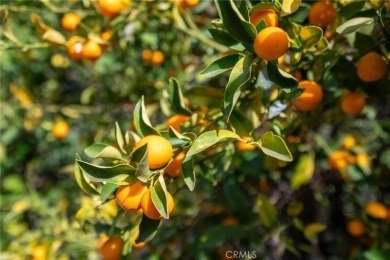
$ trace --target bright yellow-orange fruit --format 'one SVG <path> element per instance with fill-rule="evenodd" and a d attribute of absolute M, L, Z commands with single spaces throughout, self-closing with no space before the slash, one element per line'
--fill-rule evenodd
<path fill-rule="evenodd" d="M 309 12 L 309 22 L 314 25 L 319 27 L 324 28 L 330 24 L 335 18 L 336 14 L 336 10 L 331 2 L 332 1 L 317 1 L 311 8 Z"/>
<path fill-rule="evenodd" d="M 95 60 L 99 59 L 103 52 L 101 45 L 96 42 L 92 40 L 88 40 L 83 46 L 81 54 L 82 58 L 92 61 L 97 61 Z"/>
<path fill-rule="evenodd" d="M 345 137 L 343 141 L 342 146 L 344 149 L 349 150 L 355 145 L 357 144 L 357 140 L 352 136 L 349 135 Z"/>
<path fill-rule="evenodd" d="M 250 23 L 254 25 L 255 26 L 261 22 L 261 20 L 264 20 L 268 28 L 269 27 L 274 27 L 278 26 L 278 17 L 275 11 L 271 9 L 263 9 L 254 12 L 250 14 Z"/>
<path fill-rule="evenodd" d="M 366 102 L 364 97 L 361 93 L 353 92 L 346 95 L 342 98 L 341 105 L 342 110 L 345 114 L 350 115 L 356 115 L 360 114 L 364 107 Z"/>
<path fill-rule="evenodd" d="M 132 184 L 126 185 L 119 187 L 119 188 L 116 193 L 116 198 L 117 202 L 124 210 L 131 211 L 135 211 L 141 208 L 141 199 L 144 193 L 147 189 L 148 188 L 139 181 L 137 181 L 133 183 Z"/>
<path fill-rule="evenodd" d="M 130 8 L 130 0 L 99 0 L 98 3 L 99 8 L 102 14 L 107 17 L 110 18 L 111 18 L 119 14 L 121 11 L 126 10 Z"/>
<path fill-rule="evenodd" d="M 153 52 L 149 49 L 144 49 L 142 53 L 142 59 L 147 62 L 149 63 L 153 54 Z"/>
<path fill-rule="evenodd" d="M 100 38 L 104 40 L 105 41 L 109 41 L 111 39 L 112 35 L 112 30 L 107 30 L 105 31 L 100 34 Z"/>
<path fill-rule="evenodd" d="M 193 8 L 197 6 L 199 4 L 200 0 L 183 0 L 185 1 L 181 4 L 185 5 L 183 6 L 189 8 Z"/>
<path fill-rule="evenodd" d="M 84 41 L 84 39 L 78 36 L 73 36 L 68 40 L 67 45 L 67 50 L 70 57 L 76 60 L 81 60 L 82 58 L 82 53 Z"/>
<path fill-rule="evenodd" d="M 55 137 L 59 139 L 63 139 L 64 138 L 68 135 L 69 131 L 69 125 L 64 121 L 57 121 L 54 125 L 52 129 L 52 132 Z"/>
<path fill-rule="evenodd" d="M 173 155 L 173 150 L 172 146 L 169 141 L 164 138 L 160 136 L 154 135 L 148 135 L 150 136 L 143 137 L 137 144 L 135 148 L 137 149 L 141 147 L 147 143 L 148 163 L 150 169 L 155 169 L 160 168 L 164 166 L 169 162 Z"/>
<path fill-rule="evenodd" d="M 61 20 L 61 24 L 63 28 L 64 29 L 70 32 L 74 31 L 77 27 L 78 25 L 81 21 L 80 17 L 76 14 L 72 13 L 68 13 L 64 15 Z"/>
<path fill-rule="evenodd" d="M 355 237 L 359 237 L 363 235 L 365 230 L 365 226 L 363 222 L 362 221 L 358 219 L 356 219 L 348 221 L 347 225 L 347 229 L 350 234 Z"/>
<path fill-rule="evenodd" d="M 109 238 L 99 250 L 103 258 L 103 260 L 120 260 L 124 243 L 120 236 L 114 236 L 110 238 Z"/>
<path fill-rule="evenodd" d="M 286 52 L 288 48 L 288 39 L 287 35 L 285 31 L 277 27 L 267 27 L 259 32 L 256 37 L 254 43 L 254 49 L 257 56 L 265 60 L 275 60 L 282 56 Z"/>
<path fill-rule="evenodd" d="M 328 156 L 328 162 L 332 169 L 335 170 L 341 170 L 345 169 L 348 165 L 347 156 L 347 152 L 337 150 L 333 152 Z"/>
<path fill-rule="evenodd" d="M 186 152 L 182 151 L 175 157 L 173 161 L 169 164 L 165 170 L 165 173 L 172 177 L 178 177 L 182 175 L 182 169 L 181 167 L 184 160 L 186 156 Z"/>
<path fill-rule="evenodd" d="M 145 246 L 146 244 L 146 242 L 142 242 L 137 244 L 136 241 L 136 240 L 138 237 L 139 233 L 139 229 L 137 228 L 133 233 L 131 237 L 131 243 L 133 248 L 141 248 Z"/>
<path fill-rule="evenodd" d="M 178 114 L 171 117 L 167 120 L 166 126 L 169 131 L 169 127 L 172 126 L 176 131 L 180 132 L 180 126 L 186 122 L 190 120 L 190 117 L 185 115 L 179 114 Z"/>
<path fill-rule="evenodd" d="M 374 218 L 382 219 L 386 219 L 388 215 L 388 213 L 387 209 L 382 203 L 376 202 L 370 202 L 372 203 L 368 203 L 365 207 L 365 212 L 370 216 Z"/>
<path fill-rule="evenodd" d="M 151 194 L 151 190 L 149 188 L 144 194 L 141 201 L 141 205 L 143 212 L 148 218 L 157 220 L 162 218 L 162 216 L 158 211 L 155 206 L 152 200 Z M 168 192 L 167 193 L 167 206 L 168 214 L 170 214 L 174 208 L 174 203 L 172 195 Z"/>
<path fill-rule="evenodd" d="M 159 65 L 163 63 L 165 58 L 163 53 L 160 51 L 154 51 L 152 54 L 152 55 L 149 61 L 150 63 L 150 65 L 154 66 Z"/>
<path fill-rule="evenodd" d="M 312 81 L 304 80 L 299 83 L 298 88 L 303 88 L 304 90 L 299 97 L 295 100 L 294 100 L 292 104 L 298 109 L 302 111 L 307 111 L 314 110 L 321 102 L 323 95 L 322 89 L 316 82 Z"/>
<path fill-rule="evenodd" d="M 379 80 L 385 77 L 387 73 L 388 70 L 387 65 L 380 55 L 376 52 L 370 52 L 366 54 L 358 61 L 357 66 L 357 74 L 360 79 L 365 82 L 374 82 Z"/>
<path fill-rule="evenodd" d="M 371 162 L 371 160 L 369 156 L 364 152 L 359 152 L 356 157 L 356 162 L 358 166 L 363 168 L 366 167 L 370 166 Z"/>
<path fill-rule="evenodd" d="M 38 246 L 33 247 L 32 252 L 32 260 L 46 260 L 47 256 L 47 251 L 45 246 L 41 245 L 36 245 Z"/>
<path fill-rule="evenodd" d="M 235 144 L 237 145 L 237 149 L 241 151 L 251 151 L 256 150 L 257 147 L 254 145 L 248 144 L 244 142 L 239 141 Z M 253 139 L 253 138 L 249 136 L 246 136 L 241 138 L 245 141 L 249 141 L 247 140 Z"/>

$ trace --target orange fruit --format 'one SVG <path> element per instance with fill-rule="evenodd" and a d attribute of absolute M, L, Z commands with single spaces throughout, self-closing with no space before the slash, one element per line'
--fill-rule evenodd
<path fill-rule="evenodd" d="M 386 64 L 384 60 L 382 59 L 381 55 L 376 52 L 370 52 L 366 54 L 358 61 L 357 66 L 357 74 L 360 79 L 365 82 L 372 82 L 377 81 L 383 78 L 384 78 L 387 73 L 388 69 Z"/>
<path fill-rule="evenodd" d="M 130 8 L 130 1 L 128 0 L 99 0 L 98 3 L 99 8 L 102 14 L 107 17 L 110 18 L 111 18 L 119 14 L 121 11 L 126 10 Z"/>
<path fill-rule="evenodd" d="M 178 114 L 171 117 L 167 120 L 166 126 L 169 131 L 169 127 L 172 126 L 176 131 L 180 132 L 180 126 L 186 122 L 190 120 L 190 117 L 185 115 L 179 114 Z"/>
<path fill-rule="evenodd" d="M 68 13 L 64 15 L 61 20 L 61 24 L 63 28 L 64 29 L 70 32 L 74 31 L 77 27 L 78 25 L 81 21 L 80 17 L 76 14 L 72 13 Z"/>
<path fill-rule="evenodd" d="M 133 183 L 128 185 L 120 186 L 116 193 L 116 198 L 117 202 L 124 210 L 131 211 L 135 211 L 139 209 L 140 209 L 141 205 L 140 206 L 142 196 L 147 189 L 148 188 L 139 181 L 137 181 Z"/>
<path fill-rule="evenodd" d="M 152 57 L 153 53 L 150 49 L 144 49 L 142 52 L 142 59 L 147 62 L 149 63 Z"/>
<path fill-rule="evenodd" d="M 256 26 L 262 21 L 260 20 L 264 20 L 268 28 L 269 27 L 277 27 L 278 25 L 278 16 L 274 10 L 270 9 L 263 9 L 254 12 L 250 14 L 250 23 Z"/>
<path fill-rule="evenodd" d="M 370 216 L 374 218 L 382 219 L 386 219 L 388 214 L 387 208 L 381 203 L 377 202 L 369 202 L 365 207 L 365 212 Z"/>
<path fill-rule="evenodd" d="M 41 245 L 36 245 L 38 246 L 33 247 L 32 252 L 32 260 L 46 260 L 47 255 L 47 251 L 45 246 Z"/>
<path fill-rule="evenodd" d="M 105 41 L 109 41 L 111 39 L 112 35 L 112 30 L 107 30 L 105 31 L 100 34 L 100 38 Z"/>
<path fill-rule="evenodd" d="M 114 236 L 110 238 L 109 238 L 99 250 L 103 258 L 103 260 L 120 260 L 121 258 L 123 246 L 124 244 L 122 238 L 119 236 Z"/>
<path fill-rule="evenodd" d="M 343 97 L 341 103 L 341 107 L 343 112 L 348 115 L 356 115 L 360 114 L 364 107 L 366 102 L 364 97 L 362 94 L 355 92 L 351 92 Z"/>
<path fill-rule="evenodd" d="M 236 218 L 232 217 L 227 217 L 222 220 L 222 225 L 229 226 L 234 226 L 238 225 L 238 220 Z"/>
<path fill-rule="evenodd" d="M 175 157 L 173 161 L 169 164 L 165 170 L 165 173 L 172 177 L 177 177 L 182 175 L 182 169 L 181 167 L 184 160 L 186 156 L 186 152 L 182 151 Z"/>
<path fill-rule="evenodd" d="M 137 228 L 133 233 L 131 237 L 131 243 L 133 248 L 141 248 L 145 246 L 146 244 L 146 242 L 142 242 L 137 244 L 136 241 L 136 240 L 138 237 L 139 233 L 139 229 Z"/>
<path fill-rule="evenodd" d="M 73 36 L 68 40 L 67 45 L 67 50 L 70 57 L 76 60 L 81 60 L 82 58 L 82 54 L 84 39 L 78 36 Z"/>
<path fill-rule="evenodd" d="M 357 140 L 352 136 L 349 135 L 345 137 L 343 141 L 342 146 L 344 149 L 349 150 L 355 145 L 357 144 Z"/>
<path fill-rule="evenodd" d="M 150 65 L 154 66 L 159 65 L 163 63 L 165 58 L 164 59 L 164 54 L 160 51 L 157 51 L 153 52 L 151 57 L 150 58 Z"/>
<path fill-rule="evenodd" d="M 144 194 L 141 200 L 141 205 L 143 212 L 148 218 L 157 220 L 162 218 L 162 216 L 158 211 L 155 206 L 152 200 L 151 194 L 151 190 L 149 188 Z M 167 209 L 169 214 L 171 213 L 175 205 L 171 194 L 167 191 L 167 204 L 168 208 Z"/>
<path fill-rule="evenodd" d="M 359 237 L 363 234 L 365 230 L 365 226 L 363 222 L 361 220 L 357 219 L 353 219 L 353 220 L 348 221 L 347 225 L 347 229 L 348 231 L 352 236 Z"/>
<path fill-rule="evenodd" d="M 160 136 L 154 135 L 148 135 L 150 136 L 143 137 L 137 144 L 135 148 L 137 149 L 141 147 L 147 143 L 148 163 L 150 169 L 155 169 L 160 168 L 164 166 L 169 162 L 173 155 L 173 149 L 169 141 L 164 138 Z"/>
<path fill-rule="evenodd" d="M 254 145 L 245 143 L 245 142 L 238 141 L 236 145 L 237 145 L 237 149 L 241 151 L 251 151 L 256 150 L 257 147 Z M 249 136 L 246 136 L 241 138 L 245 141 L 247 141 L 253 139 L 253 138 Z"/>
<path fill-rule="evenodd" d="M 363 168 L 366 167 L 370 166 L 371 162 L 371 160 L 369 156 L 364 152 L 359 152 L 356 157 L 356 162 L 358 166 Z"/>
<path fill-rule="evenodd" d="M 64 121 L 57 121 L 53 126 L 52 131 L 53 135 L 57 138 L 59 139 L 63 139 L 68 135 L 69 131 L 69 125 Z"/>
<path fill-rule="evenodd" d="M 333 170 L 341 170 L 345 169 L 348 165 L 347 156 L 347 152 L 337 150 L 333 152 L 328 156 L 328 162 L 330 166 Z"/>
<path fill-rule="evenodd" d="M 304 80 L 299 83 L 298 88 L 303 88 L 304 90 L 298 98 L 291 103 L 299 110 L 303 111 L 307 111 L 314 110 L 320 103 L 322 99 L 323 95 L 322 89 L 316 82 L 312 81 Z"/>
<path fill-rule="evenodd" d="M 275 60 L 282 56 L 286 52 L 288 48 L 288 39 L 287 35 L 285 31 L 277 27 L 267 27 L 259 32 L 256 37 L 254 43 L 254 49 L 257 56 L 265 60 Z"/>
<path fill-rule="evenodd" d="M 200 0 L 183 0 L 185 1 L 181 4 L 185 5 L 183 6 L 189 8 L 193 8 L 197 6 L 199 4 Z"/>
<path fill-rule="evenodd" d="M 323 28 L 327 27 L 335 18 L 337 12 L 333 5 L 330 1 L 318 1 L 312 6 L 309 12 L 309 22 L 313 25 Z"/>
<path fill-rule="evenodd" d="M 81 54 L 82 58 L 92 61 L 97 61 L 95 60 L 99 59 L 103 52 L 101 45 L 96 42 L 92 40 L 88 40 L 84 45 Z"/>

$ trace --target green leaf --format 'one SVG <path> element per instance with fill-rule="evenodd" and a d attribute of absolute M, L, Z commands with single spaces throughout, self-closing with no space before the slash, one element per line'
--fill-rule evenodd
<path fill-rule="evenodd" d="M 124 147 L 127 152 L 128 153 L 130 154 L 132 152 L 135 147 L 136 143 L 140 140 L 139 136 L 134 133 L 135 132 L 130 131 L 126 131 L 125 138 L 125 143 L 126 143 L 125 147 Z"/>
<path fill-rule="evenodd" d="M 309 182 L 312 177 L 314 173 L 315 168 L 314 155 L 313 153 L 308 153 L 300 156 L 298 162 L 291 180 L 291 186 L 294 190 L 305 184 Z"/>
<path fill-rule="evenodd" d="M 169 217 L 167 203 L 167 190 L 164 179 L 163 175 L 159 175 L 158 182 L 155 183 L 154 187 L 151 188 L 151 196 L 153 203 L 158 211 L 164 218 L 168 219 Z"/>
<path fill-rule="evenodd" d="M 149 168 L 147 152 L 147 144 L 146 144 L 141 147 L 140 147 L 136 150 L 134 152 L 131 159 L 131 165 L 135 167 L 136 168 L 135 175 L 139 180 L 143 182 L 147 182 L 151 176 L 153 174 L 152 173 Z"/>
<path fill-rule="evenodd" d="M 251 77 L 251 73 L 252 65 L 257 58 L 257 55 L 251 54 L 244 57 L 237 62 L 232 71 L 230 75 L 229 80 L 226 87 L 224 99 L 224 113 L 228 120 L 239 98 L 241 93 L 240 89 L 243 85 L 249 81 Z"/>
<path fill-rule="evenodd" d="M 230 34 L 234 38 L 241 42 L 247 43 L 252 45 L 256 36 L 256 30 L 254 26 L 248 22 L 244 18 L 235 4 L 233 0 L 214 0 L 219 14 L 226 29 Z"/>
<path fill-rule="evenodd" d="M 139 226 L 139 235 L 136 241 L 137 244 L 143 242 L 151 241 L 157 232 L 160 222 L 160 220 L 154 220 L 149 218 L 145 215 L 143 215 L 141 222 Z"/>
<path fill-rule="evenodd" d="M 135 126 L 137 131 L 142 137 L 150 135 L 160 135 L 160 134 L 157 130 L 153 128 L 147 115 L 146 112 L 144 101 L 144 97 L 142 96 L 141 100 L 137 103 L 134 109 L 134 116 Z"/>
<path fill-rule="evenodd" d="M 297 81 L 293 76 L 281 69 L 275 61 L 268 61 L 267 68 L 267 73 L 270 80 L 280 86 L 284 91 L 288 93 L 296 89 L 298 85 Z"/>
<path fill-rule="evenodd" d="M 216 226 L 213 226 L 209 228 L 205 234 L 200 237 L 200 246 L 204 248 L 214 248 L 218 247 L 222 245 L 228 241 L 233 238 L 237 238 L 241 236 L 242 232 L 241 228 L 238 226 L 231 226 L 220 225 Z"/>
<path fill-rule="evenodd" d="M 223 99 L 224 93 L 220 90 L 214 88 L 208 87 L 194 87 L 187 91 L 186 92 L 186 97 L 188 97 L 191 103 L 196 105 L 200 107 L 216 108 L 220 108 L 223 101 Z"/>
<path fill-rule="evenodd" d="M 285 94 L 285 98 L 287 101 L 291 101 L 294 100 L 300 96 L 303 91 L 304 93 L 304 89 L 302 88 L 296 88 L 296 89 L 290 92 Z"/>
<path fill-rule="evenodd" d="M 102 204 L 103 203 L 104 203 L 111 194 L 119 187 L 120 187 L 119 185 L 111 183 L 106 183 L 103 187 L 100 194 Z"/>
<path fill-rule="evenodd" d="M 314 238 L 314 236 L 323 231 L 326 229 L 326 225 L 319 223 L 311 223 L 307 225 L 306 225 L 303 231 L 304 236 L 308 239 L 310 239 Z"/>
<path fill-rule="evenodd" d="M 277 211 L 274 205 L 271 204 L 266 196 L 259 194 L 257 203 L 259 208 L 259 216 L 262 223 L 266 228 L 272 228 L 276 227 L 277 223 Z"/>
<path fill-rule="evenodd" d="M 321 38 L 323 34 L 323 32 L 321 28 L 316 26 L 302 26 L 300 30 L 300 31 L 299 35 L 304 48 L 307 49 L 311 48 L 312 47 L 318 43 Z"/>
<path fill-rule="evenodd" d="M 174 78 L 171 78 L 169 81 L 170 90 L 171 94 L 171 99 L 172 107 L 177 113 L 187 115 L 192 115 L 192 112 L 186 107 L 184 98 L 182 93 L 181 90 L 179 82 Z"/>
<path fill-rule="evenodd" d="M 267 27 L 267 26 L 264 20 L 262 20 L 256 25 L 256 29 L 257 33 L 261 32 L 261 31 Z"/>
<path fill-rule="evenodd" d="M 122 132 L 119 126 L 118 122 L 115 122 L 115 136 L 118 146 L 123 153 L 126 153 L 125 147 L 126 145 L 124 137 Z"/>
<path fill-rule="evenodd" d="M 268 111 L 268 119 L 272 119 L 278 116 L 287 108 L 287 104 L 283 102 L 280 100 L 276 100 L 269 106 Z"/>
<path fill-rule="evenodd" d="M 205 150 L 210 147 L 217 143 L 222 142 L 228 140 L 236 140 L 240 138 L 238 135 L 231 131 L 225 130 L 212 130 L 214 131 L 209 131 L 202 134 L 194 141 L 189 150 L 186 157 L 190 157 Z"/>
<path fill-rule="evenodd" d="M 123 160 L 121 152 L 117 149 L 115 147 L 104 144 L 93 144 L 85 149 L 85 154 L 90 157 L 93 158 L 109 158 L 114 159 Z"/>
<path fill-rule="evenodd" d="M 187 141 L 191 141 L 191 138 L 185 135 L 184 135 L 177 131 L 171 126 L 169 128 L 169 136 L 178 138 L 179 139 Z"/>
<path fill-rule="evenodd" d="M 294 217 L 299 215 L 302 211 L 304 207 L 304 204 L 302 202 L 298 201 L 293 201 L 288 205 L 287 212 L 288 216 L 294 216 Z"/>
<path fill-rule="evenodd" d="M 191 192 L 192 191 L 193 191 L 195 186 L 196 178 L 195 173 L 193 169 L 193 156 L 188 156 L 188 153 L 182 164 L 182 174 L 184 181 Z"/>
<path fill-rule="evenodd" d="M 283 0 L 281 12 L 281 17 L 289 15 L 297 11 L 299 8 L 301 4 L 302 0 Z"/>
<path fill-rule="evenodd" d="M 53 44 L 60 45 L 64 45 L 68 42 L 67 41 L 64 35 L 58 31 L 51 28 L 47 29 L 42 35 L 42 39 L 46 42 Z"/>
<path fill-rule="evenodd" d="M 243 56 L 240 54 L 231 54 L 233 55 L 226 56 L 216 60 L 206 67 L 201 73 L 202 74 L 206 77 L 214 77 L 223 73 L 233 68 L 234 66 L 239 60 Z"/>
<path fill-rule="evenodd" d="M 371 24 L 374 22 L 374 18 L 368 17 L 358 17 L 349 20 L 336 28 L 336 32 L 340 34 L 348 34 L 352 33 L 356 31 L 360 28 L 367 25 Z"/>
<path fill-rule="evenodd" d="M 129 165 L 123 164 L 118 165 L 109 167 L 105 166 L 99 166 L 84 162 L 80 160 L 75 160 L 81 169 L 87 176 L 90 180 L 99 182 L 103 182 L 103 181 L 119 185 L 124 185 L 135 182 L 137 179 L 134 174 L 135 173 L 135 169 Z"/>
<path fill-rule="evenodd" d="M 364 253 L 364 257 L 368 260 L 386 260 L 390 259 L 390 250 L 388 249 L 386 250 L 372 249 L 365 252 Z"/>
<path fill-rule="evenodd" d="M 99 195 L 95 188 L 90 185 L 85 178 L 83 173 L 80 168 L 77 162 L 77 161 L 79 158 L 77 154 L 76 157 L 74 168 L 74 171 L 75 179 L 79 187 L 87 194 L 92 196 Z"/>
<path fill-rule="evenodd" d="M 250 136 L 254 132 L 254 128 L 253 124 L 244 114 L 237 110 L 233 110 L 233 111 L 230 117 L 230 125 L 233 131 L 240 136 Z"/>
<path fill-rule="evenodd" d="M 238 41 L 231 37 L 229 33 L 221 29 L 212 28 L 208 29 L 211 35 L 215 41 L 230 48 L 234 50 L 240 51 L 244 51 L 245 49 L 245 47 Z"/>
<path fill-rule="evenodd" d="M 264 134 L 259 140 L 259 141 L 255 143 L 265 154 L 283 161 L 292 161 L 293 159 L 291 154 L 288 148 L 283 139 L 279 136 L 275 135 L 270 131 Z"/>

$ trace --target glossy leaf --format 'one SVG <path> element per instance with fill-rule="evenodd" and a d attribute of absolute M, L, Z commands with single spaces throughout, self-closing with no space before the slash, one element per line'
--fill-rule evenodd
<path fill-rule="evenodd" d="M 214 77 L 232 69 L 242 56 L 243 55 L 237 54 L 231 54 L 233 55 L 226 56 L 216 60 L 206 67 L 201 73 L 203 75 L 207 77 Z"/>
<path fill-rule="evenodd" d="M 151 176 L 153 174 L 152 173 L 149 168 L 147 152 L 147 144 L 146 144 L 141 147 L 140 147 L 136 150 L 134 152 L 131 159 L 131 165 L 135 167 L 136 168 L 135 175 L 139 180 L 143 182 L 147 182 Z"/>
<path fill-rule="evenodd" d="M 240 51 L 244 51 L 246 49 L 245 48 L 240 42 L 233 38 L 232 37 L 229 33 L 224 30 L 214 28 L 210 28 L 209 31 L 211 35 L 215 41 L 228 47 L 234 50 Z"/>
<path fill-rule="evenodd" d="M 299 35 L 304 48 L 307 49 L 312 47 L 318 43 L 322 36 L 323 32 L 321 28 L 316 26 L 304 26 L 302 27 L 301 27 Z"/>
<path fill-rule="evenodd" d="M 85 149 L 85 154 L 91 158 L 107 158 L 123 160 L 122 155 L 119 150 L 112 146 L 111 146 L 104 144 L 93 144 Z"/>
<path fill-rule="evenodd" d="M 277 224 L 277 211 L 274 205 L 271 204 L 266 196 L 265 196 L 261 194 L 257 196 L 259 197 L 258 198 L 257 202 L 259 210 L 259 215 L 261 222 L 265 227 L 270 228 L 274 228 Z"/>
<path fill-rule="evenodd" d="M 235 133 L 239 135 L 240 136 L 249 136 L 253 134 L 254 128 L 253 123 L 243 114 L 239 111 L 234 109 L 230 117 L 230 125 Z"/>
<path fill-rule="evenodd" d="M 314 173 L 315 167 L 314 154 L 312 153 L 308 153 L 300 156 L 295 169 L 294 174 L 291 179 L 291 188 L 296 189 L 305 184 L 309 182 L 312 177 Z"/>
<path fill-rule="evenodd" d="M 77 159 L 76 159 L 74 167 L 74 171 L 75 179 L 79 187 L 87 194 L 92 196 L 96 195 L 100 195 L 99 194 L 94 187 L 89 184 L 85 178 L 82 171 L 77 163 L 78 156 L 76 156 Z"/>
<path fill-rule="evenodd" d="M 119 187 L 120 187 L 119 185 L 111 183 L 106 183 L 103 187 L 100 194 L 101 200 L 103 204 L 111 194 Z"/>
<path fill-rule="evenodd" d="M 147 117 L 144 101 L 144 97 L 141 98 L 141 99 L 136 105 L 134 109 L 134 120 L 136 129 L 138 133 L 139 134 L 143 137 L 149 135 L 160 135 L 160 134 L 157 130 L 153 128 L 151 124 L 148 115 Z"/>
<path fill-rule="evenodd" d="M 254 143 L 255 144 L 267 155 L 278 159 L 284 161 L 292 161 L 292 156 L 287 146 L 284 141 L 280 136 L 276 135 L 275 135 L 270 131 L 268 132 L 267 132 L 260 138 L 258 142 Z"/>
<path fill-rule="evenodd" d="M 268 76 L 270 80 L 278 85 L 287 93 L 292 91 L 297 88 L 298 84 L 297 80 L 291 75 L 283 70 L 278 65 L 275 61 L 269 61 L 267 65 L 267 70 Z"/>
<path fill-rule="evenodd" d="M 250 54 L 239 60 L 234 67 L 230 75 L 229 80 L 226 87 L 224 99 L 224 113 L 228 120 L 233 109 L 239 98 L 241 93 L 240 89 L 243 85 L 249 81 L 251 77 L 251 73 L 252 65 L 257 58 L 256 54 Z"/>
<path fill-rule="evenodd" d="M 287 104 L 279 100 L 275 100 L 277 101 L 272 102 L 268 109 L 269 111 L 268 115 L 268 119 L 272 119 L 278 116 L 287 108 Z"/>
<path fill-rule="evenodd" d="M 187 157 L 190 157 L 196 154 L 201 152 L 217 143 L 222 142 L 228 140 L 236 140 L 240 138 L 238 135 L 231 131 L 225 130 L 212 130 L 214 131 L 209 131 L 202 134 L 194 141 L 192 145 L 187 154 Z"/>
<path fill-rule="evenodd" d="M 169 81 L 170 90 L 171 94 L 171 101 L 172 107 L 177 113 L 186 115 L 190 115 L 193 113 L 186 107 L 184 98 L 181 89 L 179 82 L 174 78 L 171 78 Z"/>
<path fill-rule="evenodd" d="M 155 235 L 157 232 L 159 225 L 161 221 L 159 220 L 154 220 L 149 218 L 145 215 L 143 215 L 141 222 L 139 226 L 139 235 L 137 239 L 136 238 L 136 243 L 146 242 L 152 240 Z"/>
<path fill-rule="evenodd" d="M 358 17 L 349 20 L 336 28 L 336 32 L 340 34 L 348 34 L 352 33 L 356 31 L 360 28 L 367 25 L 371 24 L 374 22 L 374 18 L 368 17 Z"/>
<path fill-rule="evenodd" d="M 99 166 L 78 160 L 76 160 L 77 163 L 82 170 L 87 176 L 90 180 L 99 182 L 103 182 L 103 181 L 119 185 L 124 185 L 135 182 L 137 179 L 134 174 L 135 173 L 135 169 L 129 165 L 125 164 L 122 164 L 114 166 L 106 167 L 108 166 Z"/>
<path fill-rule="evenodd" d="M 118 122 L 115 122 L 115 136 L 118 146 L 123 153 L 126 153 L 125 147 L 126 145 L 124 137 L 119 125 Z"/>
<path fill-rule="evenodd" d="M 256 31 L 253 25 L 246 21 L 235 4 L 233 0 L 215 0 L 215 3 L 220 17 L 221 17 L 223 24 L 232 37 L 238 40 L 238 41 L 250 44 L 253 44 L 254 39 L 256 36 Z"/>
<path fill-rule="evenodd" d="M 188 156 L 188 153 L 182 164 L 182 175 L 185 183 L 191 192 L 192 191 L 193 191 L 195 186 L 196 178 L 195 173 L 193 169 L 193 156 Z"/>
<path fill-rule="evenodd" d="M 151 195 L 153 203 L 158 211 L 164 218 L 168 219 L 169 217 L 167 205 L 167 190 L 163 176 L 164 175 L 160 175 L 157 182 L 155 183 L 154 187 L 151 188 Z"/>
<path fill-rule="evenodd" d="M 303 231 L 304 236 L 308 239 L 310 239 L 312 238 L 319 233 L 325 230 L 326 228 L 327 227 L 323 224 L 319 223 L 311 223 L 307 225 L 306 225 Z"/>
<path fill-rule="evenodd" d="M 53 44 L 60 45 L 64 45 L 68 42 L 67 41 L 64 35 L 58 31 L 50 28 L 51 29 L 46 30 L 42 35 L 42 39 L 46 42 Z"/>

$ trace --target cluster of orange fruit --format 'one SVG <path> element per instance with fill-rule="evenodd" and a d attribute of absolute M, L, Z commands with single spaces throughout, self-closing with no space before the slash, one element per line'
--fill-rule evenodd
<path fill-rule="evenodd" d="M 386 208 L 386 206 L 379 202 L 375 201 L 369 203 L 365 205 L 364 210 L 367 215 L 373 218 L 378 219 L 385 220 L 389 222 L 390 222 L 390 208 Z M 348 221 L 347 226 L 347 230 L 352 236 L 356 237 L 360 237 L 365 233 L 366 229 L 365 223 L 360 219 L 352 219 Z"/>
<path fill-rule="evenodd" d="M 359 146 L 357 141 L 354 137 L 350 136 L 346 136 L 343 141 L 342 145 L 342 149 L 333 151 L 328 157 L 328 162 L 332 170 L 334 170 L 342 172 L 346 170 L 349 164 L 355 164 L 361 168 L 366 168 L 370 166 L 371 160 L 367 153 L 365 153 L 363 149 Z"/>
<path fill-rule="evenodd" d="M 153 51 L 149 49 L 145 49 L 142 53 L 142 58 L 146 63 L 147 65 L 154 66 L 160 65 L 164 62 L 165 58 L 163 52 L 159 51 Z"/>

